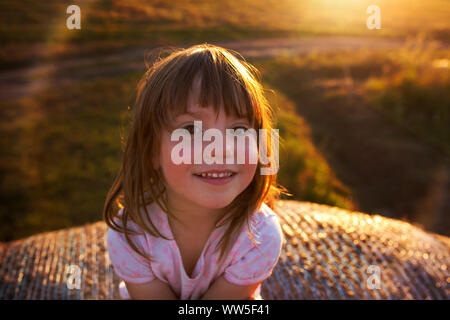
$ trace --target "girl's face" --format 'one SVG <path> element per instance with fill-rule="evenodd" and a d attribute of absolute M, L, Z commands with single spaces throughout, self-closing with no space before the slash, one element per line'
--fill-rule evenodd
<path fill-rule="evenodd" d="M 234 151 L 226 143 L 226 129 L 234 129 L 241 128 L 248 129 L 252 127 L 245 118 L 238 118 L 226 115 L 224 110 L 220 111 L 218 117 L 212 107 L 202 108 L 194 104 L 190 104 L 191 99 L 188 103 L 188 113 L 179 115 L 175 120 L 174 128 L 186 128 L 191 134 L 191 159 L 190 164 L 175 164 L 172 160 L 172 150 L 176 145 L 180 145 L 181 141 L 171 141 L 171 132 L 165 131 L 162 136 L 161 150 L 157 167 L 161 167 L 165 182 L 169 203 L 175 203 L 180 207 L 187 210 L 214 209 L 224 208 L 232 202 L 240 193 L 244 191 L 251 182 L 255 174 L 257 164 L 248 162 L 250 152 L 257 152 L 254 147 L 249 151 L 249 144 L 246 137 L 245 152 L 245 164 L 237 164 L 237 152 L 243 152 L 237 146 L 237 138 L 234 142 Z M 220 130 L 222 134 L 223 156 L 222 164 L 206 164 L 202 156 L 202 164 L 194 164 L 194 131 L 200 128 L 194 126 L 194 121 L 202 121 L 202 131 L 212 128 Z M 212 142 L 201 140 L 201 154 Z M 226 164 L 226 158 L 231 156 L 234 152 L 233 164 Z M 215 179 L 214 175 L 227 175 L 231 173 L 231 177 Z M 212 177 L 203 177 L 202 175 L 209 173 Z"/>

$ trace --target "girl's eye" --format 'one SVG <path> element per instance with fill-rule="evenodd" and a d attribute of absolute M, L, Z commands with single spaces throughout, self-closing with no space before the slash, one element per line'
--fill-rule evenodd
<path fill-rule="evenodd" d="M 199 127 L 192 125 L 194 124 L 191 124 L 187 125 L 181 128 L 188 130 L 188 131 L 191 135 L 195 133 L 196 132 L 201 132 L 201 131 Z"/>
<path fill-rule="evenodd" d="M 239 126 L 239 127 L 232 128 L 234 129 L 234 135 L 240 136 L 245 135 L 245 134 L 247 131 L 249 129 L 243 126 Z"/>

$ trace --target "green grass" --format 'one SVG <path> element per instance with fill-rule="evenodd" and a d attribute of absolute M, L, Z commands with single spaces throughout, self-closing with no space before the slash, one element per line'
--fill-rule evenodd
<path fill-rule="evenodd" d="M 373 106 L 385 114 L 396 123 L 428 143 L 434 145 L 450 155 L 450 130 L 449 126 L 450 120 L 450 62 L 450 50 L 438 50 L 429 44 L 425 45 L 419 40 L 413 45 L 401 48 L 397 54 L 389 56 L 387 62 L 384 66 L 385 70 L 382 74 L 370 77 L 365 84 L 368 102 Z"/>
<path fill-rule="evenodd" d="M 267 96 L 271 105 L 276 107 L 277 111 L 274 127 L 279 129 L 280 141 L 280 168 L 278 174 L 279 183 L 285 187 L 293 195 L 289 197 L 283 196 L 286 199 L 294 199 L 326 204 L 347 209 L 354 209 L 356 204 L 350 189 L 337 179 L 331 167 L 312 141 L 310 128 L 303 118 L 296 114 L 295 108 L 295 104 L 280 92 L 272 89 Z M 270 88 L 269 84 L 264 84 L 265 88 Z"/>
<path fill-rule="evenodd" d="M 106 79 L 94 82 L 85 82 L 75 86 L 51 90 L 32 98 L 6 104 L 2 107 L 1 146 L 4 151 L 1 160 L 1 174 L 3 182 L 1 188 L 2 206 L 0 207 L 1 233 L 3 240 L 22 237 L 39 231 L 56 229 L 101 220 L 101 214 L 105 197 L 119 164 L 121 152 L 120 129 L 126 130 L 127 107 L 131 101 L 130 95 L 138 75 L 134 74 L 123 77 Z"/>
<path fill-rule="evenodd" d="M 0 38 L 2 45 L 0 52 L 0 69 L 9 69 L 30 64 L 36 59 L 58 58 L 100 53 L 142 45 L 146 46 L 232 39 L 249 39 L 267 37 L 298 37 L 319 35 L 356 35 L 368 37 L 394 37 L 403 38 L 423 31 L 431 38 L 449 41 L 448 17 L 450 13 L 449 6 L 445 0 L 416 1 L 402 0 L 393 1 L 381 0 L 376 3 L 380 7 L 382 30 L 369 30 L 366 25 L 367 14 L 365 9 L 374 3 L 368 0 L 357 1 L 311 0 L 302 1 L 294 0 L 275 0 L 173 1 L 165 0 L 150 2 L 141 0 L 127 1 L 92 1 L 81 4 L 81 30 L 69 30 L 65 27 L 67 18 L 66 7 L 73 4 L 70 0 L 37 2 L 4 0 L 0 5 Z"/>

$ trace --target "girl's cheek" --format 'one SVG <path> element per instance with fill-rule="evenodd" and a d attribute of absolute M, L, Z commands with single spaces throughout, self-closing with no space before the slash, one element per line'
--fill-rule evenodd
<path fill-rule="evenodd" d="M 162 150 L 163 164 L 166 166 L 174 166 L 179 167 L 189 165 L 184 163 L 177 164 L 182 158 L 184 162 L 184 157 L 188 155 L 188 162 L 190 154 L 190 164 L 194 164 L 194 151 L 193 142 L 191 145 L 191 149 L 180 147 L 181 146 L 179 141 L 172 141 L 165 139 L 163 142 Z M 173 156 L 176 159 L 172 159 Z"/>
<path fill-rule="evenodd" d="M 242 165 L 242 169 L 241 169 L 248 178 L 251 181 L 255 175 L 257 167 L 257 165 L 255 164 L 245 164 L 247 165 Z"/>
<path fill-rule="evenodd" d="M 245 139 L 245 144 L 239 144 L 235 143 L 234 154 L 235 154 L 234 158 L 235 158 L 234 163 L 238 164 L 251 165 L 255 165 L 258 163 L 259 159 L 258 149 L 257 142 L 255 141 L 251 142 L 250 139 Z"/>
<path fill-rule="evenodd" d="M 248 158 L 248 162 L 247 163 L 256 165 L 259 159 L 258 148 L 256 141 L 254 144 L 247 144 L 246 147 L 246 154 Z"/>
<path fill-rule="evenodd" d="M 239 146 L 235 143 L 234 153 L 235 163 L 239 165 L 240 169 L 239 170 L 243 175 L 244 179 L 250 181 L 252 180 L 255 174 L 257 168 L 257 164 L 259 160 L 258 152 L 256 143 L 251 143 L 247 138 L 245 145 Z"/>

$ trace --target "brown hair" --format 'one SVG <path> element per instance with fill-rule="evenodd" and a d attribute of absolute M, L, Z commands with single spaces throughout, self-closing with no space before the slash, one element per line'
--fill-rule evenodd
<path fill-rule="evenodd" d="M 130 239 L 126 223 L 130 220 L 151 235 L 169 240 L 159 232 L 150 219 L 146 206 L 154 202 L 171 217 L 176 218 L 168 209 L 163 176 L 160 169 L 155 170 L 149 160 L 154 155 L 159 154 L 162 130 L 170 127 L 175 116 L 187 110 L 187 99 L 194 80 L 198 75 L 202 79 L 198 102 L 201 107 L 212 105 L 217 113 L 224 107 L 227 115 L 232 114 L 247 118 L 256 130 L 265 129 L 270 133 L 272 128 L 273 112 L 266 98 L 259 80 L 260 74 L 258 70 L 244 60 L 239 59 L 224 48 L 205 43 L 185 49 L 171 48 L 171 54 L 164 58 L 158 57 L 138 83 L 134 112 L 119 171 L 107 195 L 103 212 L 104 219 L 110 228 L 125 234 L 127 241 L 136 252 L 151 261 L 151 256 L 147 256 L 136 247 Z M 246 221 L 250 231 L 249 218 L 256 209 L 260 208 L 263 202 L 273 209 L 273 201 L 286 189 L 276 184 L 277 175 L 260 175 L 261 164 L 259 161 L 255 175 L 249 186 L 229 204 L 226 211 L 231 213 L 224 222 L 231 220 L 229 226 L 217 247 L 221 249 L 219 261 L 224 257 L 226 252 Z M 120 208 L 124 208 L 121 218 L 123 228 L 114 222 Z M 152 227 L 148 227 L 139 211 L 140 205 L 144 205 L 145 218 Z M 268 133 L 267 153 L 271 159 L 271 139 Z M 250 232 L 250 236 L 254 244 L 253 236 Z"/>

